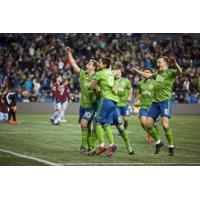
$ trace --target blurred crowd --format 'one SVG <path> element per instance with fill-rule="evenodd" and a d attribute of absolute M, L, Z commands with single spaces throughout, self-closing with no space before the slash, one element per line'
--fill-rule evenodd
<path fill-rule="evenodd" d="M 80 97 L 80 88 L 78 76 L 74 72 L 70 65 L 65 53 L 65 47 L 68 46 L 74 50 L 74 56 L 79 66 L 83 68 L 90 58 L 97 59 L 103 56 L 111 57 L 113 67 L 121 67 L 123 75 L 130 79 L 134 90 L 134 95 L 136 95 L 140 76 L 130 74 L 129 69 L 134 66 L 139 68 L 146 67 L 156 70 L 156 59 L 161 55 L 172 56 L 176 58 L 178 63 L 183 69 L 183 75 L 176 78 L 173 93 L 173 99 L 175 103 L 189 103 L 193 104 L 200 103 L 200 34 L 0 34 L 0 88 L 11 87 L 15 87 L 22 90 L 21 101 L 27 102 L 31 101 L 46 102 L 51 101 L 51 91 L 53 83 L 57 74 L 62 75 L 63 79 L 69 79 L 70 96 L 73 102 L 78 102 Z"/>

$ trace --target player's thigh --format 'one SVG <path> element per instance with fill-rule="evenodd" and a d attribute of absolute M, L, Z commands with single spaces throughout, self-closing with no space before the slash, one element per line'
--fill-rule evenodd
<path fill-rule="evenodd" d="M 94 109 L 92 108 L 86 108 L 84 111 L 84 113 L 81 120 L 87 121 L 88 126 L 91 122 L 93 118 L 94 114 Z"/>
<path fill-rule="evenodd" d="M 162 125 L 164 128 L 168 128 L 169 126 L 169 118 L 167 117 L 161 117 L 161 121 Z"/>
<path fill-rule="evenodd" d="M 66 110 L 68 106 L 68 102 L 66 100 L 62 105 L 62 110 L 65 111 Z"/>
<path fill-rule="evenodd" d="M 107 103 L 108 101 L 106 109 L 105 121 L 105 124 L 112 124 L 113 122 L 113 117 L 116 112 L 118 115 L 118 120 L 121 119 L 121 116 L 117 109 L 116 103 L 112 102 L 114 101 L 108 100 Z"/>
<path fill-rule="evenodd" d="M 154 119 L 153 118 L 148 116 L 146 120 L 146 126 L 149 128 L 153 127 L 154 121 Z"/>
<path fill-rule="evenodd" d="M 153 102 L 149 110 L 148 111 L 147 118 L 148 116 L 147 121 L 148 121 L 147 124 L 149 121 L 149 124 L 152 120 L 150 119 L 153 119 L 154 122 L 158 117 L 160 114 L 160 104 L 155 102 Z M 148 124 L 147 125 L 148 127 Z"/>
<path fill-rule="evenodd" d="M 160 103 L 160 113 L 161 117 L 164 117 L 171 118 L 172 112 L 172 101 L 170 100 L 166 100 Z"/>
<path fill-rule="evenodd" d="M 110 124 L 110 118 L 114 117 L 113 116 L 114 111 L 115 113 L 115 107 L 117 106 L 113 107 L 113 105 L 112 101 L 111 101 L 107 99 L 101 99 L 98 105 L 97 110 L 96 119 L 97 123 L 103 124 L 104 123 L 108 123 L 108 120 Z"/>
<path fill-rule="evenodd" d="M 140 108 L 139 113 L 139 117 L 140 123 L 144 124 L 145 126 L 147 118 L 148 114 L 149 109 L 148 111 L 148 109 Z"/>
<path fill-rule="evenodd" d="M 118 126 L 122 125 L 122 119 L 121 115 L 119 111 L 120 110 L 116 108 L 115 112 L 113 114 L 113 125 Z"/>
<path fill-rule="evenodd" d="M 139 119 L 141 124 L 146 126 L 147 120 L 147 116 L 141 116 Z"/>
<path fill-rule="evenodd" d="M 125 106 L 121 107 L 121 113 L 120 114 L 124 117 L 122 118 L 126 121 L 128 121 L 129 115 L 130 117 L 130 112 L 128 104 L 127 106 Z"/>
<path fill-rule="evenodd" d="M 62 108 L 62 104 L 59 102 L 54 102 L 53 105 L 54 105 L 54 109 L 58 111 L 59 112 L 61 112 Z"/>

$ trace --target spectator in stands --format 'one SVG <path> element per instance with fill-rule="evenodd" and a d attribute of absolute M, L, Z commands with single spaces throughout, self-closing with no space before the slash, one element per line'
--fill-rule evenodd
<path fill-rule="evenodd" d="M 112 65 L 116 65 L 120 67 L 124 76 L 130 79 L 134 90 L 134 95 L 137 91 L 137 86 L 140 78 L 129 73 L 129 69 L 133 66 L 140 67 L 145 67 L 154 69 L 156 58 L 161 55 L 171 56 L 175 56 L 178 62 L 183 68 L 183 76 L 177 78 L 174 87 L 174 102 L 179 103 L 184 103 L 199 102 L 200 80 L 200 34 L 187 35 L 181 34 L 173 34 L 166 36 L 166 34 L 120 34 L 115 34 L 0 34 L 0 87 L 10 86 L 9 87 L 15 86 L 19 88 L 25 89 L 30 93 L 40 94 L 41 102 L 50 99 L 50 92 L 54 79 L 57 74 L 62 74 L 65 79 L 70 79 L 69 83 L 72 99 L 72 101 L 79 101 L 79 91 L 80 89 L 78 77 L 71 68 L 69 62 L 66 58 L 64 48 L 66 44 L 76 50 L 77 62 L 79 66 L 84 67 L 89 56 L 95 59 L 105 56 L 109 56 L 112 60 Z"/>

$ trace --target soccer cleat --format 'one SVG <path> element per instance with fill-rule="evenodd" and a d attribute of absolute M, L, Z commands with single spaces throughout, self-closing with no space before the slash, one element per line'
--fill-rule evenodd
<path fill-rule="evenodd" d="M 116 152 L 117 148 L 117 146 L 115 145 L 113 145 L 109 147 L 107 154 L 108 157 L 110 157 Z"/>
<path fill-rule="evenodd" d="M 54 121 L 54 125 L 60 125 L 60 122 L 58 120 L 56 124 Z"/>
<path fill-rule="evenodd" d="M 81 146 L 80 149 L 80 153 L 85 153 L 87 150 L 87 148 L 83 146 Z"/>
<path fill-rule="evenodd" d="M 7 123 L 10 124 L 14 124 L 13 120 L 8 120 Z"/>
<path fill-rule="evenodd" d="M 148 132 L 146 140 L 150 143 L 151 141 L 151 136 Z"/>
<path fill-rule="evenodd" d="M 92 148 L 94 149 L 89 149 L 89 151 L 87 153 L 88 156 L 94 156 L 96 153 L 96 148 Z"/>
<path fill-rule="evenodd" d="M 173 147 L 169 147 L 169 154 L 167 155 L 172 156 L 176 153 L 175 152 Z"/>
<path fill-rule="evenodd" d="M 98 150 L 97 155 L 99 155 L 106 151 L 107 149 L 107 148 L 105 143 L 104 145 L 99 147 Z"/>
<path fill-rule="evenodd" d="M 130 144 L 129 146 L 128 144 L 127 148 L 127 152 L 128 150 L 129 155 L 134 155 L 135 154 L 133 149 Z"/>
<path fill-rule="evenodd" d="M 21 121 L 20 120 L 16 120 L 14 121 L 13 119 L 13 124 L 19 124 L 17 125 L 21 124 Z"/>
<path fill-rule="evenodd" d="M 83 152 L 85 153 L 83 154 L 88 155 L 88 152 L 92 149 L 88 148 L 87 147 L 86 151 Z"/>
<path fill-rule="evenodd" d="M 129 155 L 135 155 L 135 153 L 133 149 L 131 150 L 133 151 L 129 151 Z"/>
<path fill-rule="evenodd" d="M 157 155 L 160 151 L 160 150 L 164 145 L 165 144 L 161 141 L 158 145 L 157 143 L 155 147 L 156 147 L 155 155 L 156 153 Z"/>

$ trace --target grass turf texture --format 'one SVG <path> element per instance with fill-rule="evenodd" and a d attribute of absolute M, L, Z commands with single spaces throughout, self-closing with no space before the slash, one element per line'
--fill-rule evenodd
<path fill-rule="evenodd" d="M 22 121 L 22 125 L 11 125 L 4 123 L 0 123 L 0 149 L 8 150 L 17 153 L 42 159 L 62 165 L 200 165 L 200 120 L 200 116 L 173 116 L 171 123 L 171 127 L 173 131 L 176 151 L 176 155 L 173 157 L 168 157 L 168 145 L 162 129 L 161 128 L 162 135 L 161 136 L 165 144 L 159 155 L 154 155 L 154 149 L 153 145 L 146 142 L 146 134 L 140 126 L 137 116 L 131 116 L 130 118 L 128 130 L 131 143 L 134 147 L 136 155 L 132 156 L 128 155 L 124 143 L 113 126 L 113 131 L 118 150 L 112 157 L 108 158 L 105 153 L 99 156 L 87 156 L 79 153 L 79 149 L 81 141 L 81 132 L 78 124 L 77 123 L 78 115 L 67 115 L 68 122 L 59 126 L 52 126 L 49 120 L 50 116 L 46 115 L 18 115 L 18 119 Z M 31 165 L 46 165 L 46 164 L 9 154 L 5 152 L 0 152 L 0 165 Z"/>

